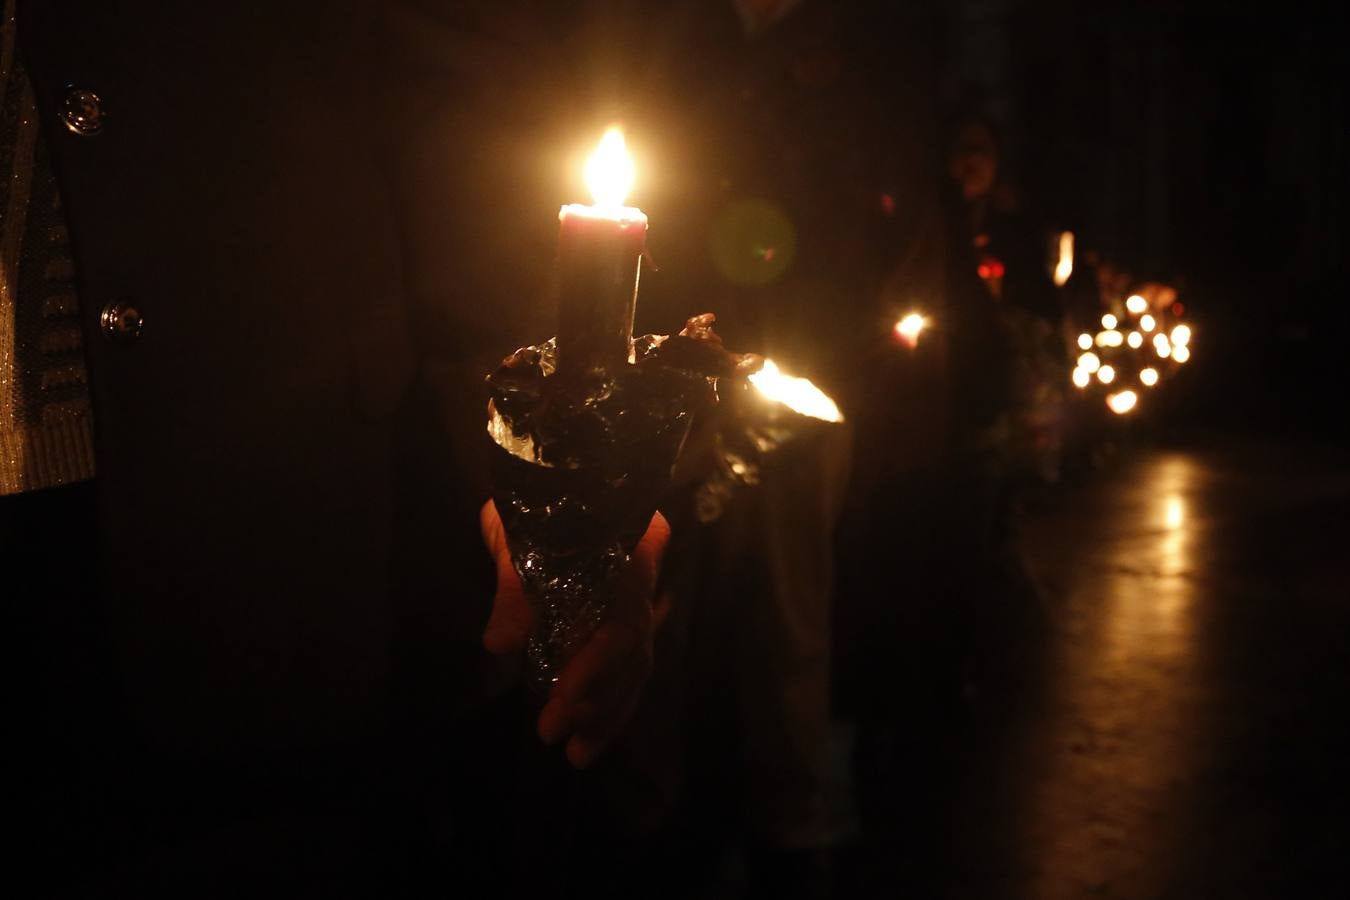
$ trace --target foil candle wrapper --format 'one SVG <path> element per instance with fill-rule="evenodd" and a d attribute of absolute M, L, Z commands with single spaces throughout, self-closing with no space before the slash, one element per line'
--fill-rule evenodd
<path fill-rule="evenodd" d="M 694 414 L 714 401 L 713 380 L 727 365 L 719 343 L 683 334 L 675 337 L 649 336 L 634 340 L 633 362 L 611 371 L 573 379 L 558 372 L 555 342 L 517 350 L 489 379 L 488 433 L 491 440 L 493 496 L 505 530 L 514 566 L 531 600 L 534 623 L 527 647 L 530 681 L 535 690 L 546 691 L 569 659 L 585 644 L 612 605 L 619 575 L 646 529 L 666 489 Z"/>
<path fill-rule="evenodd" d="M 545 693 L 566 663 L 594 633 L 613 602 L 619 575 L 644 532 L 668 478 L 656 472 L 634 473 L 623 479 L 611 479 L 592 471 L 549 466 L 525 460 L 498 444 L 492 453 L 493 496 L 503 522 L 514 565 L 532 605 L 533 625 L 527 643 L 530 686 Z"/>

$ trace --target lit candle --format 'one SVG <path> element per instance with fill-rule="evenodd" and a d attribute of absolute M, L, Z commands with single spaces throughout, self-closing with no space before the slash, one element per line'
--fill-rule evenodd
<path fill-rule="evenodd" d="M 645 244 L 647 217 L 641 210 L 622 205 L 634 178 L 633 163 L 626 150 L 622 133 L 616 128 L 610 128 L 586 164 L 586 180 L 594 201 L 593 205 L 570 204 L 561 207 L 558 264 L 558 305 L 557 356 L 559 372 L 579 376 L 604 373 L 629 362 L 641 257 Z"/>
<path fill-rule="evenodd" d="M 1059 234 L 1058 245 L 1058 258 L 1053 268 L 1053 282 L 1058 287 L 1063 287 L 1068 281 L 1072 275 L 1074 266 L 1074 233 L 1066 231 Z"/>

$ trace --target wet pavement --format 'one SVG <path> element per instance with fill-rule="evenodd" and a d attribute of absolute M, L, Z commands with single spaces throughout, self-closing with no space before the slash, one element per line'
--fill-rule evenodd
<path fill-rule="evenodd" d="M 1127 446 L 1104 468 L 1022 523 L 1017 537 L 1034 590 L 1013 601 L 1024 608 L 997 628 L 998 661 L 966 679 L 960 712 L 944 718 L 912 718 L 937 734 L 910 736 L 928 749 L 896 755 L 889 776 L 859 768 L 861 801 L 876 793 L 891 813 L 872 817 L 860 849 L 848 862 L 844 895 L 1009 898 L 1237 898 L 1350 896 L 1350 790 L 1350 469 L 1350 455 L 1337 449 L 1208 439 L 1180 448 Z M 905 742 L 902 725 L 892 743 Z"/>

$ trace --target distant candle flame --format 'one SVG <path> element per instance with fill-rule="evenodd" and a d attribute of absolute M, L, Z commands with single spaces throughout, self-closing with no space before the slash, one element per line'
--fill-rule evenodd
<path fill-rule="evenodd" d="M 1054 272 L 1054 284 L 1059 287 L 1064 286 L 1072 275 L 1074 262 L 1074 236 L 1072 232 L 1067 231 L 1060 233 L 1059 242 L 1059 256 Z"/>
<path fill-rule="evenodd" d="M 1156 322 L 1153 316 L 1148 314 L 1145 314 L 1140 318 L 1139 323 L 1141 330 L 1145 332 L 1152 332 L 1156 326 Z"/>
<path fill-rule="evenodd" d="M 622 205 L 635 180 L 635 168 L 631 157 L 628 153 L 622 131 L 616 127 L 611 127 L 605 134 L 597 147 L 585 164 L 585 179 L 596 206 L 605 209 L 620 209 Z"/>
<path fill-rule="evenodd" d="M 1118 415 L 1123 415 L 1135 408 L 1138 400 L 1137 394 L 1132 390 L 1125 390 L 1108 395 L 1106 402 L 1111 411 Z"/>
<path fill-rule="evenodd" d="M 920 335 L 927 323 L 924 316 L 918 313 L 910 313 L 897 322 L 894 329 L 898 337 L 911 347 L 915 347 Z"/>
<path fill-rule="evenodd" d="M 1081 389 L 1086 388 L 1090 382 L 1091 378 L 1091 374 L 1084 368 L 1078 367 L 1073 370 L 1072 375 L 1072 380 L 1075 386 Z"/>
<path fill-rule="evenodd" d="M 1089 374 L 1093 374 L 1102 366 L 1099 358 L 1095 353 L 1087 352 L 1080 355 L 1077 361 L 1077 367 L 1084 370 Z"/>
<path fill-rule="evenodd" d="M 1126 303 L 1126 307 L 1127 311 L 1133 314 L 1141 314 L 1148 310 L 1148 301 L 1141 295 L 1135 294 L 1127 298 Z"/>
<path fill-rule="evenodd" d="M 1174 346 L 1181 347 L 1188 345 L 1191 335 L 1191 330 L 1188 325 L 1181 324 L 1173 328 L 1171 334 L 1171 342 Z"/>
<path fill-rule="evenodd" d="M 1109 384 L 1115 380 L 1115 371 L 1113 367 L 1109 365 L 1102 365 L 1096 372 L 1097 378 L 1104 384 Z"/>
<path fill-rule="evenodd" d="M 1142 346 L 1143 341 L 1143 337 L 1141 333 L 1136 331 L 1132 331 L 1127 334 L 1126 340 L 1129 347 L 1133 349 L 1137 349 Z"/>
<path fill-rule="evenodd" d="M 1140 371 L 1139 376 L 1140 381 L 1146 386 L 1152 387 L 1157 384 L 1159 377 L 1158 371 L 1151 367 L 1146 367 Z"/>
<path fill-rule="evenodd" d="M 1108 330 L 1115 329 L 1118 323 L 1118 320 L 1116 316 L 1108 313 L 1102 316 L 1101 323 L 1103 328 Z"/>
<path fill-rule="evenodd" d="M 1099 333 L 1096 337 L 1096 344 L 1100 347 L 1120 347 L 1124 341 L 1124 337 L 1119 331 L 1113 330 L 1107 330 Z"/>
<path fill-rule="evenodd" d="M 1172 353 L 1172 358 L 1175 362 L 1183 364 L 1190 358 L 1190 349 L 1185 345 L 1174 346 Z"/>
<path fill-rule="evenodd" d="M 1078 336 L 1077 343 L 1079 348 L 1083 350 L 1089 350 L 1093 344 L 1093 338 L 1091 334 L 1083 333 Z"/>
<path fill-rule="evenodd" d="M 759 371 L 748 376 L 748 380 L 762 396 L 771 401 L 781 403 L 799 414 L 831 422 L 843 422 L 843 417 L 835 402 L 807 379 L 783 374 L 777 365 L 770 359 L 765 359 L 763 366 Z"/>

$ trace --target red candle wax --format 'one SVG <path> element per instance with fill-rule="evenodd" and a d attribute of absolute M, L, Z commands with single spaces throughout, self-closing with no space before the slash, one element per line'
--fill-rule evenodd
<path fill-rule="evenodd" d="M 558 260 L 558 303 L 557 360 L 559 373 L 576 376 L 601 375 L 629 362 L 641 257 L 645 244 L 648 217 L 638 209 L 629 207 L 605 207 L 571 204 L 561 208 Z"/>

